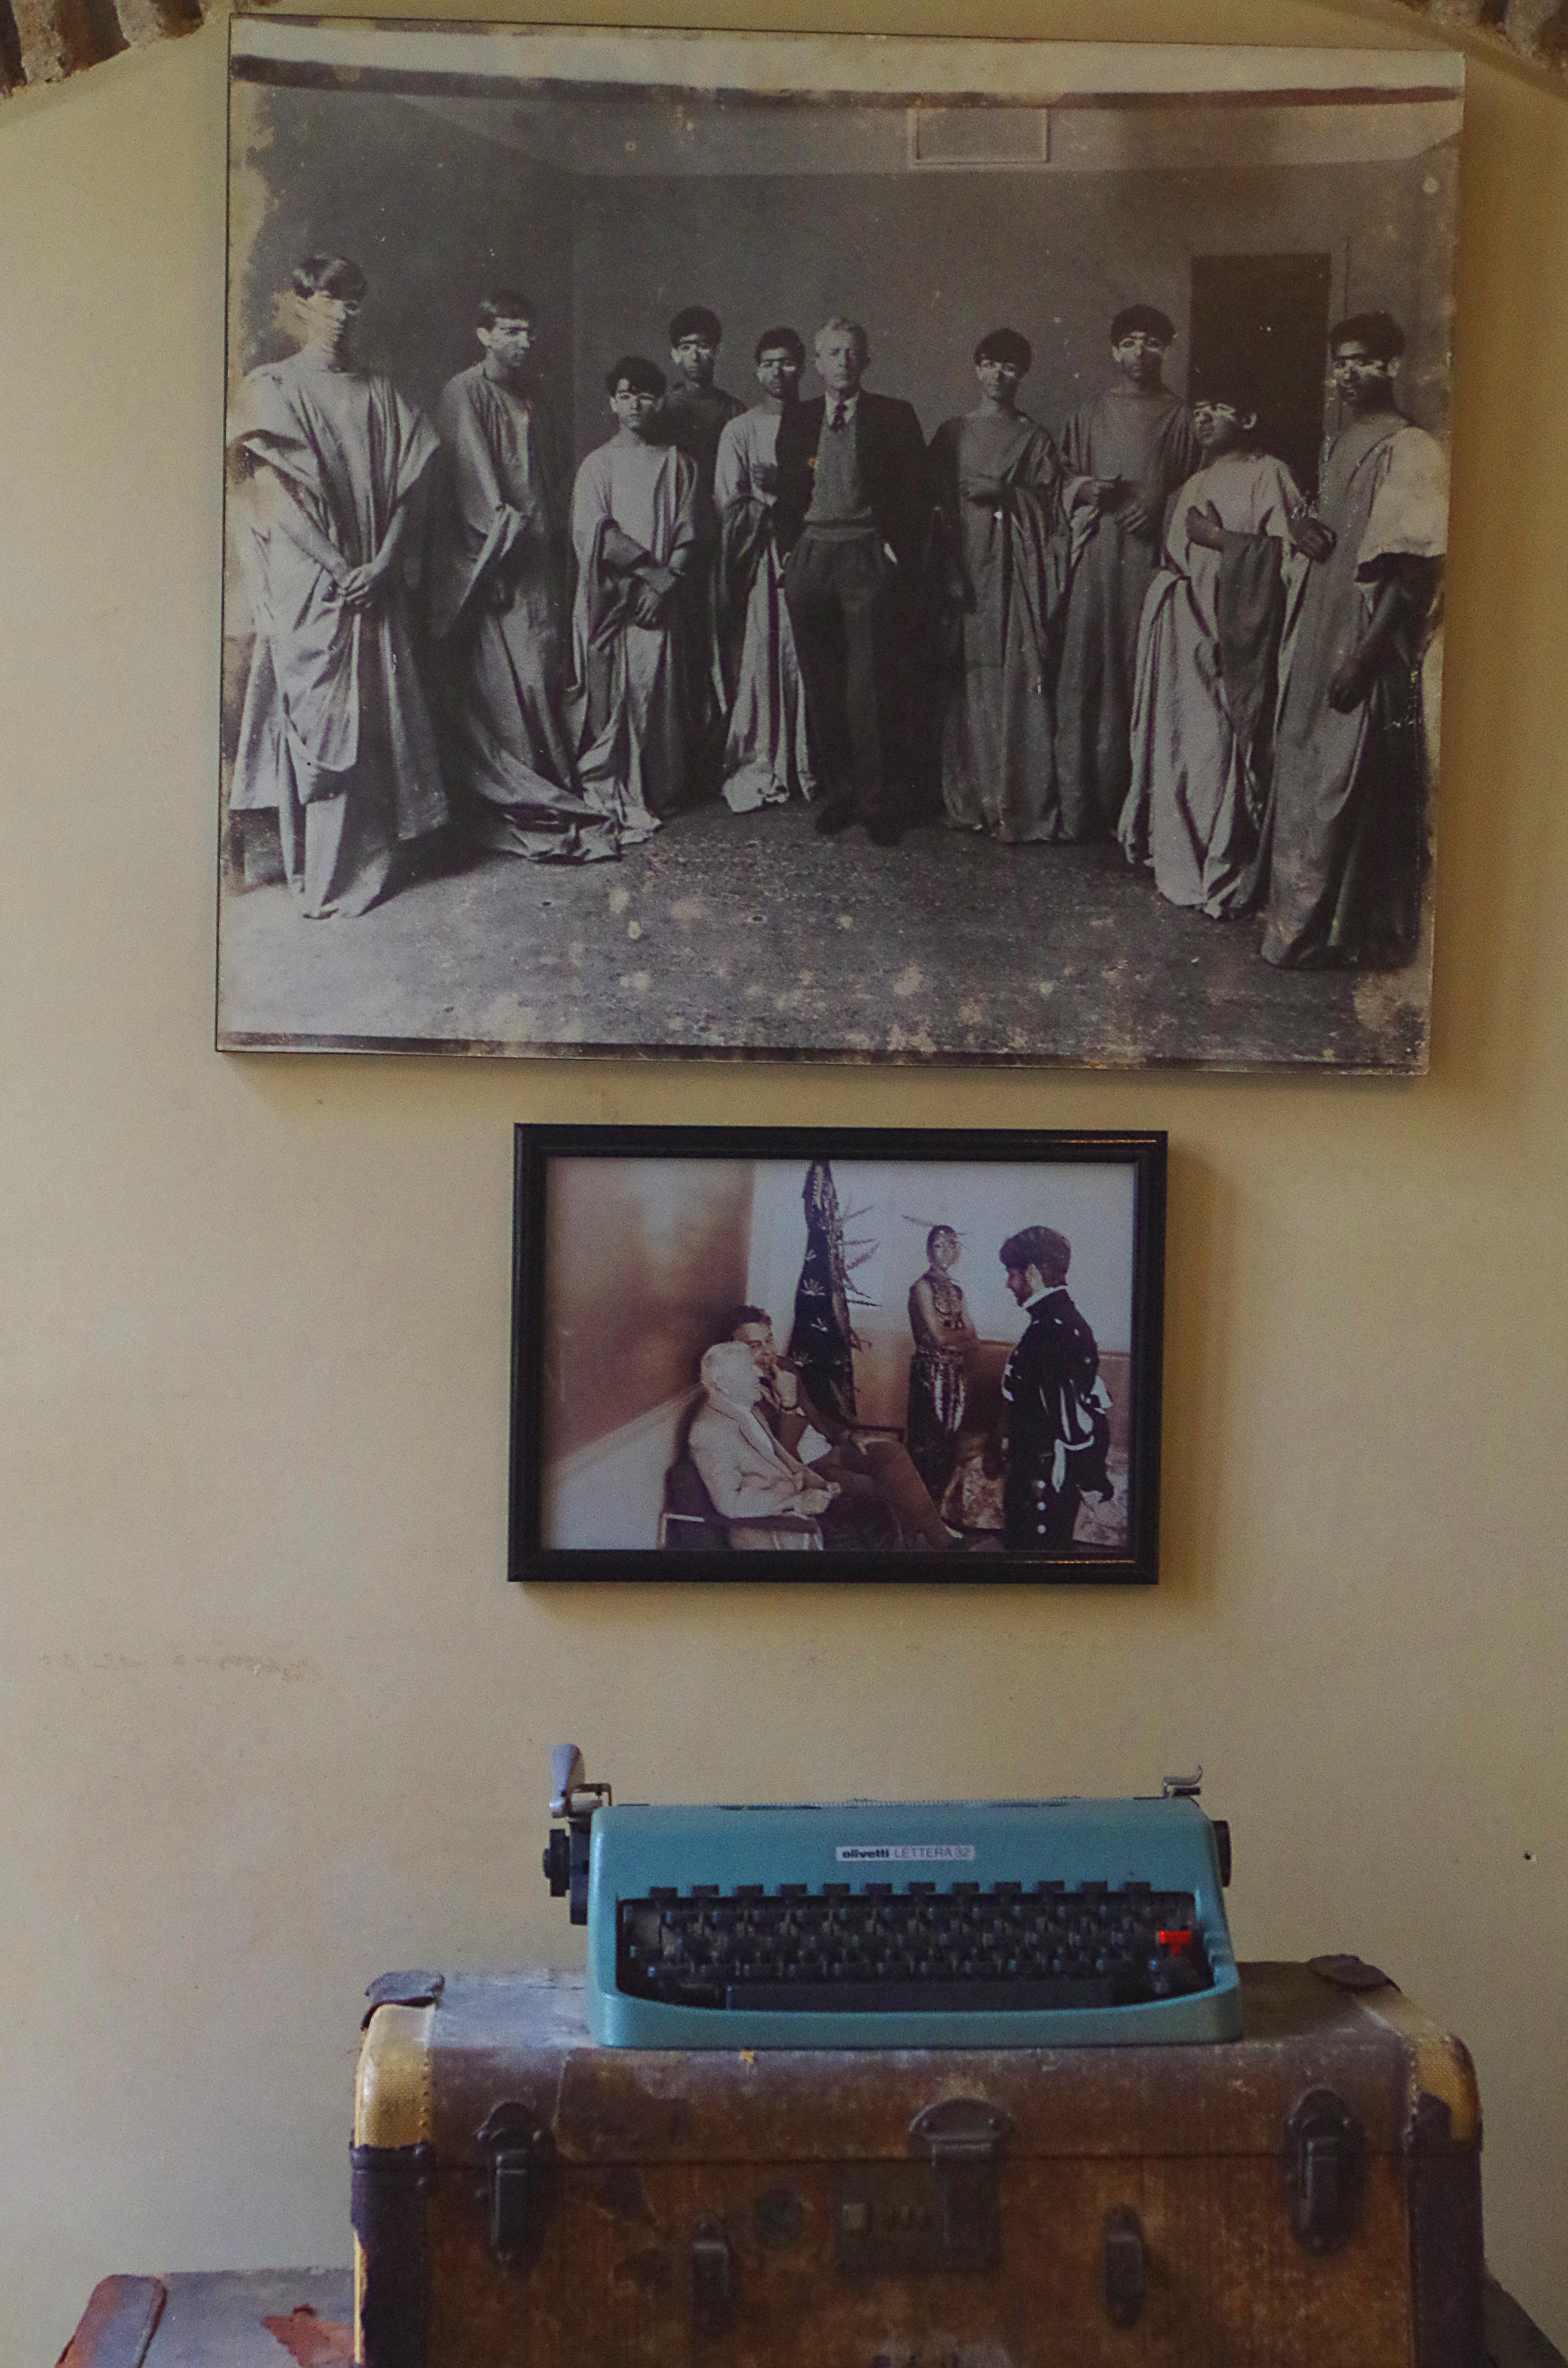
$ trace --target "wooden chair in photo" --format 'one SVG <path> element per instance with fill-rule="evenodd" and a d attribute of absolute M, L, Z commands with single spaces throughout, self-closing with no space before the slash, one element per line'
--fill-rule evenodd
<path fill-rule="evenodd" d="M 676 1426 L 675 1456 L 665 1472 L 657 1540 L 659 1551 L 722 1551 L 728 1544 L 725 1523 L 716 1508 L 692 1458 L 689 1444 L 690 1428 L 703 1403 L 703 1392 L 698 1390 L 682 1414 Z"/>

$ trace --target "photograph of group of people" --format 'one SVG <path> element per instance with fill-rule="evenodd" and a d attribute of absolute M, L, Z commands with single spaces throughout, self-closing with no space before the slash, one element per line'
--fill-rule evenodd
<path fill-rule="evenodd" d="M 858 1426 L 821 1365 L 812 1361 L 813 1326 L 801 1324 L 801 1352 L 778 1353 L 768 1311 L 744 1302 L 725 1314 L 722 1339 L 705 1350 L 698 1372 L 702 1396 L 685 1436 L 685 1463 L 672 1465 L 663 1544 L 722 1543 L 733 1549 L 804 1551 L 816 1549 L 948 1551 L 975 1543 L 1023 1552 L 1072 1546 L 1086 1503 L 1112 1507 L 1110 1396 L 1101 1375 L 1098 1345 L 1067 1290 L 1073 1245 L 1052 1226 L 1025 1226 L 997 1248 L 1008 1291 L 1026 1316 L 1026 1328 L 1001 1367 L 996 1420 L 976 1433 L 962 1488 L 953 1489 L 970 1403 L 969 1369 L 980 1339 L 953 1270 L 961 1253 L 954 1227 L 939 1224 L 926 1236 L 926 1269 L 911 1288 L 907 1305 L 913 1338 L 905 1428 Z M 1126 1537 L 1125 1505 L 1087 1525 L 1094 1543 L 1122 1543 Z"/>
<path fill-rule="evenodd" d="M 663 102 L 620 93 L 520 109 L 504 135 L 476 100 L 452 101 L 439 130 L 528 146 L 542 188 L 552 131 L 578 167 L 531 202 L 536 233 L 464 261 L 472 298 L 461 327 L 415 319 L 407 256 L 322 164 L 324 110 L 354 97 L 328 86 L 271 94 L 257 172 L 275 174 L 264 245 L 253 229 L 231 382 L 228 529 L 238 615 L 226 768 L 228 895 L 267 878 L 265 848 L 299 922 L 366 921 L 417 888 L 447 974 L 465 959 L 474 871 L 506 860 L 554 884 L 507 895 L 548 968 L 549 912 L 570 911 L 591 1015 L 605 909 L 633 911 L 644 947 L 629 985 L 657 1030 L 662 894 L 676 864 L 723 934 L 725 899 L 770 862 L 795 883 L 877 882 L 879 902 L 951 916 L 989 894 L 1046 1001 L 1081 966 L 1071 941 L 1075 905 L 1143 964 L 1189 956 L 1142 909 L 1145 898 L 1226 925 L 1244 961 L 1280 972 L 1405 972 L 1417 1006 L 1430 846 L 1437 620 L 1447 507 L 1442 290 L 1455 106 L 1343 105 L 1364 209 L 1388 147 L 1391 229 L 1356 240 L 1301 236 L 1302 199 L 1324 171 L 1325 109 L 1260 92 L 1258 154 L 1279 159 L 1256 215 L 1267 246 L 1229 221 L 1217 109 L 1193 118 L 1216 161 L 1184 177 L 1097 162 L 1047 184 L 1040 170 L 949 172 L 921 188 L 956 240 L 970 223 L 1008 222 L 1007 195 L 1088 223 L 1107 179 L 1138 221 L 1172 188 L 1194 217 L 1179 313 L 1180 234 L 1134 277 L 1137 236 L 1072 253 L 1073 353 L 1063 387 L 1068 296 L 1022 270 L 1001 233 L 971 252 L 960 302 L 898 234 L 866 251 L 819 252 L 793 291 L 771 255 L 744 250 L 774 317 L 750 294 L 734 326 L 742 231 L 673 248 L 661 225 L 728 201 L 735 223 L 772 210 L 787 253 L 835 170 L 792 129 L 795 187 L 758 167 L 730 111 L 695 99 L 683 122 L 680 174 L 648 163 Z M 618 222 L 656 260 L 655 299 L 618 302 L 583 260 Z M 985 1042 L 983 987 L 923 935 L 913 969 Z M 919 170 L 922 115 L 886 150 L 886 110 L 858 109 L 883 202 Z M 821 983 L 767 946 L 754 1001 Z M 279 124 L 312 128 L 311 176 L 266 161 Z M 409 99 L 392 152 L 431 149 L 433 101 Z M 541 246 L 540 206 L 570 219 L 569 273 Z M 1342 1002 L 1281 1006 L 1281 1053 L 1305 1018 L 1337 1019 Z M 943 841 L 983 843 L 1002 871 L 960 871 Z M 913 372 L 899 283 L 920 300 L 923 352 Z M 615 865 L 617 890 L 562 876 Z M 279 968 L 316 959 L 272 935 Z"/>
<path fill-rule="evenodd" d="M 753 357 L 761 398 L 748 406 L 714 381 L 723 324 L 702 304 L 669 320 L 670 366 L 626 353 L 604 373 L 612 433 L 580 463 L 568 502 L 551 468 L 557 442 L 530 366 L 539 308 L 509 288 L 485 295 L 474 326 L 483 358 L 449 381 L 432 425 L 352 355 L 366 274 L 352 257 L 312 254 L 291 274 L 299 351 L 247 378 L 231 426 L 260 615 L 230 806 L 278 814 L 288 879 L 305 917 L 358 915 L 395 885 L 400 848 L 448 820 L 484 847 L 551 862 L 607 860 L 715 794 L 737 812 L 803 797 L 824 837 L 862 825 L 875 845 L 896 846 L 918 814 L 921 773 L 937 757 L 942 820 L 1011 843 L 1115 837 L 1169 899 L 1222 919 L 1262 907 L 1267 961 L 1399 965 L 1415 951 L 1426 808 L 1421 672 L 1447 544 L 1443 450 L 1396 402 L 1404 331 L 1386 311 L 1346 317 L 1328 344 L 1344 425 L 1329 442 L 1316 506 L 1260 438 L 1258 400 L 1239 356 L 1184 404 L 1162 378 L 1176 325 L 1153 305 L 1126 306 L 1108 323 L 1112 382 L 1052 436 L 1018 401 L 1033 352 L 1019 330 L 1000 324 L 975 346 L 976 404 L 924 437 L 913 407 L 864 383 L 873 348 L 862 322 L 835 316 L 812 340 L 820 396 L 801 399 L 808 347 L 790 324 L 764 330 Z M 399 554 L 425 496 L 434 499 L 427 622 L 440 688 L 421 681 Z"/>
<path fill-rule="evenodd" d="M 1133 1404 L 1135 1170 L 1106 1157 L 1061 1166 L 952 1159 L 563 1157 L 549 1160 L 540 1361 L 541 1549 L 943 1555 L 1127 1551 Z"/>

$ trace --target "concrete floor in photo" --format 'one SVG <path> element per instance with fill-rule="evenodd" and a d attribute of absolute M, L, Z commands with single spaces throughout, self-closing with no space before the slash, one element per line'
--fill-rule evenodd
<path fill-rule="evenodd" d="M 1110 1063 L 1302 1064 L 1404 1071 L 1424 1065 L 1430 948 L 1401 973 L 1278 973 L 1259 959 L 1256 920 L 1219 924 L 1169 905 L 1113 845 L 1009 847 L 928 824 L 889 850 L 872 847 L 860 828 L 825 841 L 800 804 L 736 816 L 717 803 L 672 819 L 650 844 L 590 867 L 541 865 L 505 856 L 449 854 L 379 907 L 355 919 L 304 920 L 284 885 L 224 881 L 221 924 L 219 1044 L 536 1053 L 551 1050 Z M 266 847 L 251 846 L 251 876 L 267 868 Z"/>

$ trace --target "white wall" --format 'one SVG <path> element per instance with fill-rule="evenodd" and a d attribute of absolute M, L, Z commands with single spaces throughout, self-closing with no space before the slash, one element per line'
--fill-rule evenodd
<path fill-rule="evenodd" d="M 544 1466 L 541 1475 L 541 1543 L 585 1550 L 650 1551 L 656 1548 L 665 1475 L 675 1456 L 681 1417 L 696 1395 L 690 1390 L 584 1447 Z"/>
<path fill-rule="evenodd" d="M 1382 1964 L 1472 2044 L 1487 2112 L 1487 2210 L 1494 2265 L 1561 2343 L 1568 2342 L 1568 2093 L 1563 1382 L 1568 1270 L 1568 102 L 1518 70 L 1475 67 L 1466 184 L 1434 1071 L 1425 1083 L 225 1057 L 211 1052 L 222 288 L 222 35 L 221 25 L 0 109 L 0 1891 L 7 1978 L 0 2049 L 0 2359 L 49 2361 L 103 2271 L 347 2258 L 349 2080 L 362 1986 L 386 1964 L 571 1962 L 579 1944 L 538 1874 L 549 1741 L 569 1732 L 616 1786 L 644 1799 L 1136 1788 L 1201 1758 L 1209 1802 L 1235 1829 L 1234 1932 L 1243 1955 L 1352 1948 Z M 1163 1583 L 1156 1594 L 572 1588 L 505 1586 L 510 1124 L 524 1118 L 1170 1127 L 1172 1133 Z M 973 0 L 966 29 L 1313 40 L 1406 39 L 1406 18 L 1268 0 Z M 858 0 L 864 25 L 940 29 L 939 0 Z M 832 23 L 824 0 L 775 0 L 774 23 Z"/>

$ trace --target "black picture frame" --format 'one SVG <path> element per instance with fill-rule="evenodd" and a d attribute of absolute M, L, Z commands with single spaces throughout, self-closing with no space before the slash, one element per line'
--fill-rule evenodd
<path fill-rule="evenodd" d="M 525 1125 L 516 1127 L 508 1577 L 513 1580 L 1152 1585 L 1157 1581 L 1166 1138 L 1163 1132 Z M 903 1210 L 924 1166 L 944 1210 L 931 1230 L 962 1235 L 971 1202 L 976 1219 L 971 1281 L 984 1275 L 981 1307 L 998 1304 L 992 1268 L 1002 1237 L 1070 1209 L 1088 1256 L 1088 1281 L 1126 1340 L 1097 1350 L 1108 1441 L 1081 1511 L 1072 1543 L 1004 1543 L 997 1478 L 973 1443 L 999 1378 L 1006 1333 L 967 1350 L 975 1421 L 954 1431 L 959 1469 L 942 1501 L 960 1513 L 960 1542 L 938 1553 L 915 1543 L 901 1519 L 893 1544 L 813 1543 L 778 1521 L 713 1521 L 686 1505 L 686 1437 L 705 1395 L 696 1374 L 702 1339 L 725 1337 L 714 1309 L 740 1304 L 741 1210 L 749 1278 L 769 1258 L 782 1274 L 799 1225 L 814 1276 L 832 1257 L 831 1194 L 818 1181 L 808 1218 L 806 1185 L 824 1162 L 914 1228 L 926 1221 Z M 877 1351 L 884 1411 L 896 1374 L 896 1325 L 884 1298 L 849 1360 L 858 1393 L 862 1361 Z M 873 1253 L 890 1292 L 925 1252 L 918 1232 L 897 1232 Z M 881 1491 L 894 1425 L 867 1421 L 871 1454 Z M 841 1231 L 870 1212 L 838 1209 L 838 1275 L 862 1239 Z M 788 1171 L 799 1167 L 802 1216 L 788 1217 Z M 1000 1172 L 1022 1167 L 1040 1170 L 1040 1191 Z M 683 1162 L 689 1171 L 686 1194 L 674 1191 Z M 973 1175 L 965 1203 L 954 1176 Z"/>

